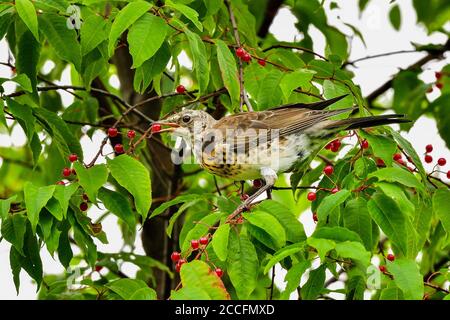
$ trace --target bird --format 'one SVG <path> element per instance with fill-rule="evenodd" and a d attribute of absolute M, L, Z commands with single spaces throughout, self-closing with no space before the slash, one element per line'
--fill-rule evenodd
<path fill-rule="evenodd" d="M 243 202 L 236 210 L 242 210 L 247 207 L 260 195 L 273 187 L 280 173 L 292 171 L 298 162 L 324 147 L 339 131 L 356 129 L 411 121 L 401 114 L 391 114 L 341 119 L 335 120 L 336 116 L 355 111 L 355 107 L 339 109 L 326 109 L 347 96 L 343 95 L 334 98 L 312 103 L 294 103 L 284 105 L 267 110 L 236 113 L 216 120 L 208 113 L 202 110 L 186 109 L 157 121 L 160 126 L 165 126 L 159 132 L 168 132 L 183 139 L 192 148 L 194 156 L 202 168 L 215 175 L 228 178 L 237 181 L 263 179 L 265 184 Z"/>

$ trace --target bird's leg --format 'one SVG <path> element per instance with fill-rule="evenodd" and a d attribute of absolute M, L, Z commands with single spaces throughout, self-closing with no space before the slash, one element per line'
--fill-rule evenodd
<path fill-rule="evenodd" d="M 264 167 L 260 169 L 261 175 L 265 182 L 265 185 L 260 188 L 240 205 L 236 209 L 228 218 L 227 220 L 231 220 L 232 219 L 237 215 L 244 211 L 256 198 L 268 190 L 270 190 L 273 186 L 278 178 L 276 172 L 272 169 L 268 167 Z"/>

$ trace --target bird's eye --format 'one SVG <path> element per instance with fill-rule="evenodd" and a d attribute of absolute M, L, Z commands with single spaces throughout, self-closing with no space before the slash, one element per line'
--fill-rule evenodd
<path fill-rule="evenodd" d="M 186 123 L 190 122 L 191 118 L 189 115 L 185 115 L 182 117 L 182 121 L 185 123 Z"/>

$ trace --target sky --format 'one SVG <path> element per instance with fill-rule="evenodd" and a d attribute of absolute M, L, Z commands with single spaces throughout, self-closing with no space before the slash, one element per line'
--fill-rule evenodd
<path fill-rule="evenodd" d="M 443 43 L 446 36 L 436 33 L 428 36 L 423 27 L 418 24 L 411 0 L 396 1 L 400 7 L 402 15 L 402 23 L 400 31 L 393 30 L 388 18 L 389 0 L 372 0 L 360 17 L 356 0 L 338 0 L 339 10 L 333 10 L 328 13 L 329 24 L 336 26 L 349 35 L 351 30 L 342 23 L 350 23 L 359 28 L 365 39 L 366 48 L 359 38 L 354 38 L 351 43 L 352 53 L 349 60 L 353 60 L 370 55 L 394 51 L 413 49 L 411 42 L 424 44 L 431 43 Z M 367 95 L 388 80 L 401 68 L 405 68 L 425 55 L 421 53 L 409 53 L 362 61 L 356 65 L 354 82 L 361 86 L 363 95 Z M 20 294 L 16 295 L 9 263 L 9 244 L 4 240 L 0 244 L 0 299 L 36 299 L 36 287 L 26 273 L 22 270 Z M 450 160 L 450 152 L 437 132 L 436 124 L 433 119 L 421 117 L 409 132 L 401 134 L 411 141 L 419 154 L 423 154 L 426 145 L 432 143 L 436 151 L 432 154 L 437 158 L 443 156 Z M 302 38 L 293 25 L 298 21 L 287 9 L 281 8 L 269 31 L 280 41 L 292 41 Z M 97 243 L 99 251 L 108 252 L 119 252 L 123 245 L 116 218 L 110 214 L 103 222 L 103 228 L 108 236 L 109 244 Z M 93 158 L 104 135 L 98 131 L 91 140 L 85 137 L 81 142 L 86 159 Z M 11 137 L 0 134 L 0 146 L 21 145 L 26 143 L 25 135 L 17 125 Z M 422 79 L 428 83 L 435 82 L 434 73 L 450 62 L 448 53 L 445 60 L 426 64 Z M 63 273 L 63 268 L 58 261 L 50 256 L 44 248 L 41 252 L 45 273 Z M 311 31 L 315 44 L 314 51 L 323 53 L 325 45 L 324 36 L 314 27 Z M 311 212 L 304 212 L 300 218 L 308 236 L 313 232 L 315 226 L 311 218 Z M 286 272 L 278 266 L 276 270 L 275 283 L 281 289 L 285 288 L 284 277 Z M 0 61 L 7 62 L 8 52 L 6 41 L 1 40 L 0 45 Z M 121 267 L 126 274 L 133 276 L 136 271 L 134 266 L 125 264 Z M 67 68 L 58 84 L 70 84 L 69 70 Z M 145 254 L 138 235 L 135 245 L 135 254 Z M 101 215 L 101 210 L 94 207 L 89 210 L 89 216 L 95 218 Z M 0 77 L 11 77 L 9 68 L 0 67 Z M 72 103 L 72 96 L 61 92 L 65 105 Z M 428 95 L 431 100 L 440 95 L 435 91 Z M 190 64 L 185 57 L 180 57 L 180 63 Z M 118 78 L 111 78 L 110 83 L 118 85 Z M 6 87 L 6 93 L 11 92 L 13 86 Z M 297 299 L 297 294 L 293 293 L 290 299 Z M 51 68 L 50 61 L 43 69 Z M 334 288 L 342 287 L 342 283 L 337 283 Z M 307 274 L 302 279 L 302 284 L 307 280 Z M 342 295 L 336 294 L 334 298 L 342 298 Z M 426 169 L 431 169 L 432 165 L 426 165 Z M 106 152 L 113 150 L 109 146 Z M 391 97 L 388 91 L 387 98 Z"/>

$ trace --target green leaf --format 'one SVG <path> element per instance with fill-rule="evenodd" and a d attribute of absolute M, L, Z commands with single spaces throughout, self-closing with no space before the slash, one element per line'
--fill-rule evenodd
<path fill-rule="evenodd" d="M 393 288 L 386 288 L 381 291 L 380 296 L 380 300 L 404 300 L 403 294 L 401 290 L 400 289 L 396 287 L 391 287 Z"/>
<path fill-rule="evenodd" d="M 360 242 L 348 241 L 337 243 L 335 249 L 338 255 L 344 258 L 349 258 L 353 260 L 360 261 L 366 268 L 370 262 L 371 255 L 364 247 Z"/>
<path fill-rule="evenodd" d="M 397 184 L 393 184 L 381 182 L 375 184 L 380 188 L 385 194 L 393 199 L 397 204 L 402 212 L 406 213 L 408 217 L 413 217 L 416 209 L 414 205 L 408 198 L 405 193 L 403 188 Z"/>
<path fill-rule="evenodd" d="M 433 203 L 433 210 L 441 221 L 443 227 L 449 238 L 450 236 L 450 191 L 447 189 L 438 189 L 434 194 L 432 199 Z"/>
<path fill-rule="evenodd" d="M 37 290 L 39 290 L 40 285 L 42 281 L 43 272 L 42 267 L 42 263 L 39 252 L 40 250 L 37 239 L 34 233 L 31 229 L 30 224 L 27 224 L 27 228 L 25 236 L 25 240 L 23 249 L 25 254 L 23 257 L 19 255 L 20 256 L 10 260 L 12 265 L 14 263 L 11 261 L 15 259 L 14 264 L 18 264 L 29 274 L 31 278 L 35 280 L 37 284 Z M 17 276 L 13 270 L 14 277 Z M 13 246 L 11 250 L 16 250 Z M 14 268 L 18 268 L 15 265 Z"/>
<path fill-rule="evenodd" d="M 26 182 L 24 185 L 24 197 L 27 211 L 27 215 L 32 227 L 33 232 L 36 232 L 36 227 L 38 223 L 39 219 L 39 214 L 42 209 L 47 203 L 53 195 L 55 189 L 55 185 L 40 187 L 36 186 L 30 182 Z"/>
<path fill-rule="evenodd" d="M 221 279 L 216 275 L 214 271 L 210 269 L 209 265 L 202 261 L 198 260 L 193 261 L 188 263 L 183 264 L 181 268 L 180 275 L 182 284 L 184 288 L 192 288 L 197 287 L 204 290 L 212 300 L 229 300 L 230 297 Z"/>
<path fill-rule="evenodd" d="M 59 238 L 59 242 L 57 250 L 58 254 L 58 257 L 61 263 L 66 269 L 68 268 L 73 257 L 73 254 L 69 238 L 69 234 L 68 233 L 71 226 L 70 225 L 67 220 L 66 220 L 64 224 L 61 225 L 61 233 Z"/>
<path fill-rule="evenodd" d="M 327 217 L 351 195 L 351 191 L 343 189 L 338 192 L 334 194 L 332 194 L 323 199 L 318 208 L 317 209 L 317 215 L 319 220 L 326 220 Z"/>
<path fill-rule="evenodd" d="M 18 121 L 21 126 L 25 132 L 29 141 L 31 141 L 33 137 L 35 130 L 34 125 L 35 127 L 35 117 L 33 116 L 31 107 L 24 105 L 19 104 L 14 100 L 7 98 L 7 103 L 9 110 Z"/>
<path fill-rule="evenodd" d="M 397 150 L 397 146 L 396 142 L 389 138 L 385 136 L 369 134 L 361 129 L 360 135 L 369 142 L 370 147 L 371 147 L 375 156 L 381 158 L 387 166 L 391 166 L 393 161 L 393 155 Z"/>
<path fill-rule="evenodd" d="M 363 242 L 366 249 L 370 251 L 373 243 L 372 234 L 372 220 L 367 208 L 367 202 L 364 198 L 360 197 L 359 198 L 350 200 L 346 204 L 344 214 L 343 213 L 344 226 L 348 229 L 357 233 L 361 238 Z"/>
<path fill-rule="evenodd" d="M 58 221 L 61 221 L 63 219 L 64 215 L 64 213 L 60 204 L 55 198 L 51 198 L 48 202 L 45 207 Z"/>
<path fill-rule="evenodd" d="M 20 214 L 15 214 L 10 217 L 6 219 L 2 222 L 1 229 L 1 233 L 5 240 L 11 243 L 20 254 L 24 255 L 23 247 L 24 243 L 24 239 L 26 230 L 26 225 L 27 219 L 24 215 Z"/>
<path fill-rule="evenodd" d="M 221 214 L 213 213 L 208 215 L 207 215 L 200 220 L 187 234 L 182 243 L 181 242 L 184 239 L 180 238 L 180 245 L 183 252 L 187 251 L 190 247 L 191 240 L 198 239 L 203 236 L 207 234 L 210 228 L 219 221 Z"/>
<path fill-rule="evenodd" d="M 11 207 L 11 203 L 15 201 L 17 197 L 17 195 L 14 195 L 9 198 L 5 199 L 0 199 L 0 218 L 3 220 L 7 219 L 9 215 L 9 212 Z"/>
<path fill-rule="evenodd" d="M 424 182 L 426 179 L 426 173 L 420 158 L 417 153 L 415 149 L 410 142 L 403 137 L 400 133 L 396 131 L 391 128 L 389 128 L 390 133 L 396 142 L 411 159 L 421 175 Z"/>
<path fill-rule="evenodd" d="M 53 197 L 58 200 L 62 210 L 64 219 L 67 215 L 67 211 L 69 206 L 69 202 L 74 193 L 76 192 L 79 186 L 78 183 L 70 183 L 72 184 L 61 186 L 63 185 L 56 185 Z"/>
<path fill-rule="evenodd" d="M 325 277 L 325 272 L 326 268 L 325 265 L 321 265 L 321 266 L 314 270 L 310 271 L 308 280 L 305 284 L 301 289 L 301 295 L 303 300 L 315 300 L 318 296 L 324 289 Z"/>
<path fill-rule="evenodd" d="M 112 175 L 122 187 L 124 187 L 134 198 L 136 209 L 145 222 L 151 203 L 151 184 L 149 172 L 145 166 L 137 160 L 127 155 L 120 155 L 112 160 L 108 160 L 108 166 Z"/>
<path fill-rule="evenodd" d="M 205 290 L 198 287 L 182 287 L 182 288 L 176 291 L 172 290 L 170 298 L 172 300 L 211 300 L 210 296 L 208 294 Z"/>
<path fill-rule="evenodd" d="M 185 29 L 185 33 L 189 43 L 190 49 L 192 54 L 193 64 L 193 71 L 195 71 L 196 77 L 198 83 L 199 91 L 199 96 L 206 92 L 208 86 L 209 80 L 209 63 L 206 61 L 209 61 L 204 43 L 198 34 L 194 33 L 188 29 Z"/>
<path fill-rule="evenodd" d="M 165 2 L 166 6 L 171 7 L 175 9 L 180 12 L 188 19 L 201 31 L 203 31 L 203 26 L 199 20 L 198 21 L 198 16 L 199 14 L 193 9 L 183 4 L 179 3 L 175 3 L 170 0 L 166 0 Z"/>
<path fill-rule="evenodd" d="M 131 27 L 128 34 L 129 49 L 133 59 L 133 63 L 132 68 L 136 68 L 140 66 L 155 54 L 164 42 L 169 27 L 162 18 L 156 16 L 148 13 L 146 13 L 138 19 Z"/>
<path fill-rule="evenodd" d="M 203 194 L 186 194 L 178 196 L 177 197 L 169 201 L 163 202 L 159 207 L 155 208 L 149 218 L 150 219 L 159 215 L 165 212 L 170 207 L 181 203 L 192 202 L 199 199 L 200 198 L 206 199 Z"/>
<path fill-rule="evenodd" d="M 149 2 L 143 1 L 136 1 L 129 3 L 119 12 L 115 18 L 110 30 L 109 39 L 108 50 L 110 57 L 114 51 L 117 38 L 136 21 L 149 10 L 153 6 Z"/>
<path fill-rule="evenodd" d="M 21 262 L 22 258 L 20 254 L 15 248 L 16 247 L 12 246 L 11 245 L 9 258 L 11 270 L 13 275 L 13 281 L 15 285 L 17 295 L 19 294 L 20 282 L 20 273 L 22 268 L 21 266 Z"/>
<path fill-rule="evenodd" d="M 72 62 L 77 70 L 81 71 L 81 47 L 77 40 L 77 34 L 75 30 L 67 28 L 67 22 L 65 17 L 50 13 L 44 13 L 39 16 L 39 23 L 42 31 L 45 36 L 57 55 L 63 60 Z"/>
<path fill-rule="evenodd" d="M 153 79 L 164 71 L 170 59 L 171 55 L 169 46 L 165 41 L 162 45 L 154 55 L 153 57 L 143 63 L 140 67 L 136 68 L 133 85 L 135 90 L 141 93 L 145 92 L 148 87 Z"/>
<path fill-rule="evenodd" d="M 300 87 L 306 89 L 311 86 L 310 82 L 312 79 L 315 72 L 311 71 L 307 69 L 300 69 L 295 71 L 287 73 L 284 75 L 280 83 L 280 87 L 286 102 L 290 95 L 291 95 L 292 91 Z"/>
<path fill-rule="evenodd" d="M 38 23 L 36 11 L 33 4 L 30 0 L 15 0 L 15 4 L 17 12 L 19 16 L 28 28 L 32 33 L 37 41 L 39 42 L 39 38 Z"/>
<path fill-rule="evenodd" d="M 422 300 L 424 292 L 423 276 L 420 273 L 419 268 L 415 261 L 403 258 L 398 258 L 392 262 L 388 262 L 387 268 L 392 275 L 393 275 L 395 284 L 402 290 L 405 299 L 410 300 Z"/>
<path fill-rule="evenodd" d="M 305 260 L 294 265 L 289 269 L 285 276 L 284 281 L 288 283 L 287 284 L 285 289 L 282 293 L 280 297 L 280 299 L 287 300 L 292 292 L 296 290 L 297 287 L 299 287 L 301 279 L 306 270 L 310 267 L 311 263 L 309 260 Z"/>
<path fill-rule="evenodd" d="M 261 81 L 256 98 L 258 102 L 258 110 L 264 110 L 270 107 L 276 106 L 280 104 L 282 93 L 280 88 L 280 84 L 283 77 L 284 73 L 278 70 L 274 69 L 265 75 L 265 76 Z"/>
<path fill-rule="evenodd" d="M 80 31 L 80 39 L 82 56 L 84 56 L 90 52 L 108 38 L 110 27 L 107 21 L 102 17 L 98 15 L 91 15 L 83 21 Z"/>
<path fill-rule="evenodd" d="M 247 221 L 249 223 L 265 231 L 272 239 L 277 247 L 280 248 L 286 243 L 286 235 L 284 229 L 278 221 L 278 220 L 271 215 L 265 212 L 261 211 L 253 211 L 250 213 L 244 213 L 243 216 Z"/>
<path fill-rule="evenodd" d="M 105 188 L 101 188 L 98 193 L 98 198 L 109 211 L 124 221 L 128 225 L 131 230 L 134 230 L 136 226 L 136 220 L 130 204 L 127 198 L 126 198 L 121 194 Z"/>
<path fill-rule="evenodd" d="M 376 193 L 371 198 L 368 203 L 368 210 L 373 219 L 388 237 L 399 249 L 402 254 L 406 255 L 408 251 L 407 244 L 406 216 L 398 207 L 394 200 L 384 194 Z"/>
<path fill-rule="evenodd" d="M 228 259 L 227 265 L 228 265 L 227 269 L 230 280 L 234 287 L 237 295 L 239 299 L 248 299 L 250 295 L 257 286 L 258 269 L 259 267 L 258 257 L 255 248 L 249 239 L 244 235 L 237 235 L 232 231 L 230 235 Z"/>
<path fill-rule="evenodd" d="M 346 228 L 342 227 L 334 226 L 336 227 L 321 227 L 316 229 L 312 236 L 316 238 L 320 238 L 333 240 L 337 242 L 350 241 L 362 242 L 362 241 L 358 234 Z"/>
<path fill-rule="evenodd" d="M 398 5 L 396 5 L 392 7 L 389 13 L 389 15 L 390 21 L 395 30 L 399 31 L 400 30 L 401 22 L 401 14 L 400 9 Z"/>
<path fill-rule="evenodd" d="M 258 209 L 266 212 L 270 214 L 277 219 L 284 229 L 286 234 L 286 240 L 290 242 L 295 243 L 301 242 L 306 240 L 306 235 L 303 226 L 291 210 L 284 205 L 280 203 L 273 200 L 266 200 L 258 205 Z"/>
<path fill-rule="evenodd" d="M 132 294 L 128 299 L 129 300 L 157 300 L 157 296 L 155 290 L 151 288 L 145 287 L 147 288 L 143 288 L 139 289 Z"/>
<path fill-rule="evenodd" d="M 130 300 L 140 297 L 149 297 L 153 300 L 156 299 L 156 294 L 153 289 L 149 288 L 145 282 L 141 280 L 135 279 L 120 279 L 106 285 L 109 289 L 117 294 L 122 298 L 126 300 Z M 139 291 L 143 289 L 145 291 Z M 136 300 L 142 300 L 141 298 Z"/>
<path fill-rule="evenodd" d="M 425 192 L 424 187 L 411 172 L 408 171 L 401 168 L 393 167 L 389 168 L 385 168 L 381 169 L 369 174 L 368 178 L 374 177 L 381 181 L 396 182 L 409 187 L 415 188 L 419 191 Z"/>
<path fill-rule="evenodd" d="M 88 197 L 92 202 L 96 203 L 98 190 L 106 183 L 108 176 L 108 172 L 107 167 L 103 164 L 95 165 L 89 168 L 85 168 L 80 162 L 74 162 L 74 168 L 76 171 L 80 186 L 83 188 Z"/>
<path fill-rule="evenodd" d="M 305 247 L 304 243 L 301 243 L 297 244 L 293 244 L 285 247 L 277 251 L 270 259 L 265 266 L 264 269 L 263 274 L 267 274 L 269 270 L 279 262 L 286 258 L 287 257 L 295 254 L 302 251 L 306 248 Z"/>
<path fill-rule="evenodd" d="M 30 80 L 26 74 L 20 74 L 10 80 L 20 85 L 25 91 L 32 92 L 33 90 L 32 85 Z"/>
<path fill-rule="evenodd" d="M 230 228 L 230 224 L 221 224 L 215 232 L 212 238 L 211 244 L 218 258 L 222 261 L 226 261 L 228 254 L 228 244 Z"/>
<path fill-rule="evenodd" d="M 309 245 L 317 250 L 319 257 L 321 261 L 324 261 L 327 253 L 335 248 L 336 244 L 334 240 L 320 238 L 316 238 L 312 236 L 307 239 L 307 241 L 308 245 Z"/>
<path fill-rule="evenodd" d="M 235 59 L 233 55 L 224 41 L 218 39 L 216 41 L 217 57 L 218 61 L 223 82 L 229 93 L 232 100 L 239 101 L 240 97 L 240 93 L 238 76 L 238 72 Z"/>

